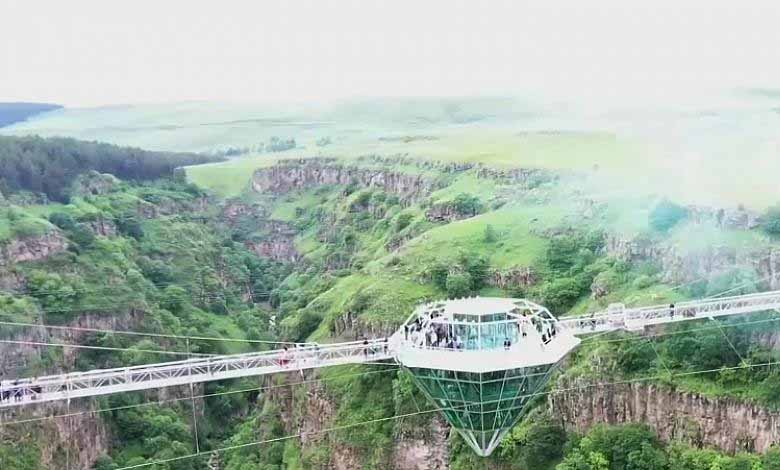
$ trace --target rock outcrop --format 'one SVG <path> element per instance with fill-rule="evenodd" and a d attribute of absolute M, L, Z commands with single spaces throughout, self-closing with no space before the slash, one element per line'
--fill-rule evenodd
<path fill-rule="evenodd" d="M 726 398 L 711 399 L 695 393 L 682 392 L 655 384 L 632 383 L 588 388 L 586 392 L 575 390 L 549 395 L 548 404 L 551 411 L 568 430 L 584 431 L 596 424 L 646 423 L 655 429 L 663 441 L 681 440 L 697 447 L 716 447 L 727 452 L 747 451 L 764 452 L 774 444 L 780 443 L 780 413 L 760 406 Z M 567 383 L 556 388 L 575 388 L 585 383 Z"/>
<path fill-rule="evenodd" d="M 76 177 L 72 187 L 72 194 L 76 196 L 83 196 L 104 195 L 116 190 L 121 181 L 112 174 L 105 174 L 92 170 Z"/>
<path fill-rule="evenodd" d="M 136 208 L 136 213 L 141 217 L 145 219 L 151 219 L 183 213 L 199 213 L 208 209 L 210 200 L 206 197 L 201 197 L 189 200 L 176 200 L 166 197 L 152 203 L 145 201 L 139 201 Z"/>
<path fill-rule="evenodd" d="M 492 286 L 498 287 L 502 289 L 522 288 L 534 285 L 537 281 L 537 277 L 530 267 L 514 267 L 506 270 L 495 270 L 492 274 L 487 277 L 487 283 Z"/>
<path fill-rule="evenodd" d="M 0 266 L 6 266 L 15 263 L 41 260 L 66 250 L 68 245 L 66 240 L 58 230 L 52 230 L 42 235 L 14 239 L 3 245 L 0 245 Z"/>
<path fill-rule="evenodd" d="M 483 166 L 479 166 L 477 170 L 477 176 L 481 178 L 488 178 L 500 181 L 506 183 L 519 186 L 525 189 L 532 189 L 544 183 L 554 181 L 558 178 L 557 174 L 547 170 L 530 168 L 522 168 L 500 169 Z"/>
<path fill-rule="evenodd" d="M 709 246 L 687 253 L 682 253 L 676 246 L 656 241 L 646 237 L 626 238 L 612 234 L 605 238 L 605 253 L 620 260 L 634 263 L 644 261 L 651 261 L 657 264 L 661 269 L 663 281 L 673 283 L 686 283 L 733 271 L 735 267 L 741 266 L 755 270 L 757 278 L 767 282 L 771 289 L 780 289 L 780 249 L 773 247 L 758 248 L 751 251 L 739 252 L 733 247 L 722 245 Z"/>
<path fill-rule="evenodd" d="M 760 215 L 756 212 L 741 206 L 734 208 L 718 208 L 691 205 L 687 206 L 689 219 L 696 223 L 704 223 L 711 222 L 716 224 L 719 228 L 730 229 L 752 230 L 760 226 L 761 220 Z"/>
<path fill-rule="evenodd" d="M 279 262 L 292 263 L 299 261 L 302 257 L 297 250 L 294 243 L 297 231 L 293 226 L 285 222 L 272 220 L 263 221 L 261 230 L 265 233 L 261 238 L 246 241 L 245 245 L 259 256 L 269 258 Z"/>
<path fill-rule="evenodd" d="M 353 184 L 361 188 L 379 188 L 387 192 L 396 194 L 403 199 L 409 200 L 428 195 L 434 188 L 434 182 L 418 174 L 404 173 L 389 169 L 377 169 L 353 166 L 345 166 L 326 159 L 305 159 L 301 160 L 284 161 L 272 166 L 256 170 L 252 180 L 252 187 L 254 191 L 262 193 L 266 192 L 281 194 L 294 190 L 305 189 L 323 185 L 340 185 L 347 186 Z"/>
<path fill-rule="evenodd" d="M 98 236 L 113 237 L 117 235 L 117 227 L 114 221 L 110 219 L 101 216 L 97 218 L 86 223 L 89 230 L 94 234 Z"/>
<path fill-rule="evenodd" d="M 477 214 L 466 214 L 459 212 L 453 203 L 449 202 L 433 204 L 426 212 L 426 219 L 432 222 L 443 222 L 448 223 L 453 221 L 465 219 L 473 216 Z"/>

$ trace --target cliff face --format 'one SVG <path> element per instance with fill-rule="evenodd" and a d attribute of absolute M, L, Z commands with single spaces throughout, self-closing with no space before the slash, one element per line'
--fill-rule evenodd
<path fill-rule="evenodd" d="M 68 405 L 62 402 L 55 402 L 20 408 L 13 408 L 0 412 L 0 421 L 6 422 L 73 413 L 72 417 L 39 421 L 22 424 L 8 425 L 3 429 L 18 442 L 33 439 L 41 450 L 41 463 L 44 468 L 58 469 L 90 469 L 99 456 L 108 452 L 110 445 L 110 435 L 108 427 L 98 414 L 77 414 L 84 411 L 98 409 L 98 402 L 79 400 Z M 5 377 L 25 376 L 24 370 L 41 360 L 41 348 L 37 346 L 6 343 L 0 345 L 0 373 Z M 71 330 L 49 330 L 38 328 L 12 329 L 2 336 L 12 341 L 66 343 L 78 344 L 84 341 L 88 333 Z M 86 328 L 129 330 L 136 328 L 143 319 L 142 312 L 133 312 L 122 317 L 91 315 L 83 315 L 66 326 Z M 63 348 L 62 353 L 62 363 L 41 373 L 41 375 L 58 372 L 64 369 L 73 370 L 77 353 L 75 349 Z"/>
<path fill-rule="evenodd" d="M 325 468 L 333 470 L 350 470 L 362 467 L 362 454 L 333 438 L 333 433 L 323 433 L 322 430 L 333 426 L 339 404 L 334 397 L 330 396 L 322 384 L 314 384 L 306 387 L 305 392 L 293 395 L 295 388 L 281 387 L 270 392 L 266 398 L 280 404 L 283 422 L 288 433 L 301 433 L 299 443 L 304 454 L 315 447 L 325 445 L 330 450 L 327 462 L 311 462 L 312 468 Z M 389 450 L 389 468 L 401 470 L 413 469 L 430 470 L 441 470 L 449 468 L 449 428 L 441 417 L 432 415 L 429 424 L 424 429 L 416 428 L 408 433 L 395 436 L 393 448 Z M 300 379 L 296 374 L 289 374 L 284 380 L 296 381 Z M 359 428 L 355 428 L 355 432 L 360 432 Z"/>
<path fill-rule="evenodd" d="M 6 424 L 0 432 L 0 436 L 13 442 L 34 441 L 40 451 L 40 461 L 42 468 L 57 470 L 88 470 L 100 456 L 108 452 L 111 438 L 109 427 L 97 414 L 88 413 L 78 414 L 84 411 L 97 409 L 97 405 L 86 405 L 81 402 L 72 404 L 70 408 L 64 403 L 49 403 L 0 413 L 3 422 L 8 423 L 19 420 L 27 420 L 62 415 L 73 414 L 69 417 L 14 424 Z"/>
<path fill-rule="evenodd" d="M 651 261 L 659 264 L 665 282 L 678 283 L 689 282 L 732 270 L 736 266 L 752 267 L 756 272 L 757 277 L 769 283 L 771 289 L 780 289 L 780 250 L 772 247 L 755 249 L 749 252 L 738 253 L 734 248 L 726 246 L 711 246 L 689 253 L 682 253 L 677 247 L 643 238 L 624 238 L 618 235 L 611 234 L 607 236 L 605 248 L 608 255 L 628 262 Z"/>
<path fill-rule="evenodd" d="M 111 444 L 110 428 L 100 413 L 84 413 L 101 408 L 100 401 L 80 399 L 72 402 L 69 407 L 66 402 L 50 402 L 0 411 L 0 423 L 71 414 L 68 418 L 49 419 L 17 424 L 9 424 L 0 428 L 0 438 L 10 437 L 13 442 L 35 441 L 41 452 L 41 463 L 44 468 L 56 470 L 89 470 L 100 456 L 109 452 Z M 38 362 L 41 356 L 41 348 L 37 346 L 13 344 L 0 344 L 0 372 L 4 378 L 30 375 L 23 372 L 30 366 Z M 49 330 L 37 328 L 13 329 L 11 334 L 3 334 L 4 338 L 15 341 L 83 344 L 90 333 L 76 330 Z M 137 330 L 144 320 L 143 312 L 133 310 L 122 316 L 83 315 L 66 325 L 70 327 L 115 330 Z M 182 386 L 145 391 L 146 401 L 152 401 L 175 399 L 191 396 L 189 386 Z M 74 348 L 63 348 L 62 353 L 62 362 L 52 368 L 46 370 L 40 375 L 76 370 L 75 363 L 77 352 Z M 203 398 L 194 400 L 199 419 L 203 414 Z M 194 395 L 203 395 L 203 384 L 195 384 Z"/>
<path fill-rule="evenodd" d="M 245 241 L 245 245 L 259 256 L 269 258 L 279 262 L 293 263 L 298 261 L 302 258 L 295 246 L 294 240 L 297 234 L 295 227 L 290 224 L 284 222 L 271 220 L 266 220 L 261 224 L 261 230 L 266 234 L 262 239 Z"/>
<path fill-rule="evenodd" d="M 551 411 L 567 429 L 581 432 L 596 424 L 646 423 L 655 429 L 663 441 L 681 440 L 697 447 L 716 447 L 728 452 L 747 451 L 765 452 L 773 444 L 780 443 L 780 412 L 773 412 L 759 406 L 730 399 L 710 399 L 694 393 L 679 392 L 669 388 L 652 384 L 634 383 L 591 388 L 586 392 L 574 391 L 550 395 L 547 403 Z M 558 388 L 577 387 L 578 383 L 570 383 Z"/>
<path fill-rule="evenodd" d="M 255 173 L 252 180 L 252 187 L 254 191 L 280 194 L 299 189 L 306 189 L 323 185 L 345 185 L 355 184 L 362 188 L 380 188 L 387 192 L 396 194 L 405 199 L 413 199 L 429 194 L 434 188 L 433 182 L 419 175 L 409 174 L 383 169 L 374 169 L 340 165 L 328 160 L 319 160 L 313 159 L 279 163 L 271 167 L 258 169 Z"/>
<path fill-rule="evenodd" d="M 146 219 L 152 219 L 164 216 L 169 216 L 184 213 L 201 213 L 207 210 L 209 206 L 209 199 L 206 197 L 201 197 L 196 199 L 184 201 L 167 198 L 162 199 L 153 203 L 145 201 L 138 201 L 136 211 L 139 217 Z"/>
<path fill-rule="evenodd" d="M 0 246 L 0 266 L 6 266 L 14 263 L 40 260 L 61 252 L 67 248 L 67 241 L 59 231 L 53 230 L 43 235 L 14 239 L 4 245 Z"/>
<path fill-rule="evenodd" d="M 487 284 L 493 286 L 505 289 L 521 288 L 533 285 L 537 282 L 537 276 L 530 267 L 514 267 L 504 270 L 495 270 L 487 279 Z"/>

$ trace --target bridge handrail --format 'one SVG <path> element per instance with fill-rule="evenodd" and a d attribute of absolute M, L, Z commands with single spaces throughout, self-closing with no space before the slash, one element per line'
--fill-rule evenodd
<path fill-rule="evenodd" d="M 620 324 L 625 327 L 625 322 L 649 320 L 677 315 L 682 315 L 677 318 L 700 318 L 697 314 L 711 312 L 711 308 L 720 305 L 725 305 L 724 311 L 734 309 L 738 314 L 740 308 L 753 308 L 757 311 L 761 310 L 762 302 L 780 304 L 780 291 L 766 292 L 679 302 L 673 304 L 673 308 L 668 304 L 631 308 L 627 308 L 617 311 L 604 310 L 587 315 L 576 317 L 558 319 L 558 323 L 564 328 L 575 329 L 582 329 L 596 331 L 601 326 L 608 325 L 618 330 Z M 693 316 L 684 315 L 693 312 Z M 728 304 L 740 304 L 730 306 Z"/>
<path fill-rule="evenodd" d="M 355 341 L 340 343 L 317 344 L 305 347 L 291 348 L 286 351 L 282 349 L 230 355 L 223 355 L 205 358 L 201 357 L 183 360 L 107 369 L 98 369 L 89 371 L 50 375 L 38 377 L 33 379 L 29 378 L 7 379 L 0 382 L 1 386 L 40 386 L 61 385 L 73 380 L 108 379 L 116 377 L 123 377 L 129 374 L 154 372 L 163 373 L 185 368 L 189 370 L 193 367 L 201 366 L 216 367 L 243 361 L 254 360 L 260 361 L 278 358 L 284 359 L 283 355 L 288 354 L 290 359 L 296 359 L 299 354 L 313 352 L 324 354 L 338 352 L 361 351 L 367 347 L 375 347 L 386 343 L 385 339 L 371 339 L 365 345 L 363 341 Z"/>

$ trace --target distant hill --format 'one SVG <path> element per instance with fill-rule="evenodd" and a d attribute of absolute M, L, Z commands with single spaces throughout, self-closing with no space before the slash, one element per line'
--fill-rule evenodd
<path fill-rule="evenodd" d="M 27 120 L 30 117 L 41 113 L 63 108 L 58 104 L 14 102 L 4 103 L 0 102 L 0 128 L 14 123 Z"/>

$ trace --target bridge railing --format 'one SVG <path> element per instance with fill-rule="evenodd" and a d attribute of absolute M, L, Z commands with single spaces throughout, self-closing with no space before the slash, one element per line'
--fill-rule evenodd
<path fill-rule="evenodd" d="M 241 377 L 332 365 L 363 362 L 390 358 L 390 342 L 384 338 L 377 340 L 315 345 L 279 350 L 224 356 L 219 356 L 121 368 L 88 371 L 26 379 L 7 380 L 0 383 L 0 408 L 27 403 L 107 394 L 116 392 L 148 389 L 156 387 Z"/>
<path fill-rule="evenodd" d="M 780 309 L 780 291 L 769 292 L 692 301 L 688 301 L 671 304 L 627 309 L 623 308 L 613 309 L 582 317 L 562 319 L 558 321 L 561 328 L 566 329 L 575 335 L 610 331 L 622 329 L 631 330 L 641 329 L 647 326 L 695 319 L 748 313 L 776 309 Z"/>

